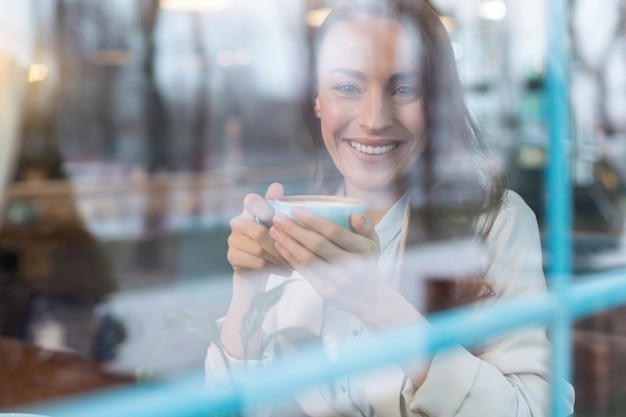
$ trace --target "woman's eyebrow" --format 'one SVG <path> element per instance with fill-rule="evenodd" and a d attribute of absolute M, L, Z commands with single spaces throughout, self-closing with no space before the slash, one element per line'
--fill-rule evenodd
<path fill-rule="evenodd" d="M 332 73 L 338 73 L 346 75 L 363 80 L 366 78 L 364 74 L 359 71 L 354 70 L 346 68 L 335 68 L 330 71 Z"/>
<path fill-rule="evenodd" d="M 420 72 L 416 70 L 414 71 L 410 71 L 393 74 L 390 78 L 390 82 L 394 83 L 395 82 L 399 82 L 404 81 L 408 79 L 411 79 L 420 78 Z"/>
<path fill-rule="evenodd" d="M 390 76 L 389 81 L 393 83 L 404 81 L 408 79 L 414 79 L 420 77 L 420 73 L 417 69 L 413 71 L 409 71 L 397 73 Z M 338 73 L 362 80 L 366 80 L 366 75 L 359 71 L 347 68 L 338 67 L 331 70 L 330 73 Z"/>

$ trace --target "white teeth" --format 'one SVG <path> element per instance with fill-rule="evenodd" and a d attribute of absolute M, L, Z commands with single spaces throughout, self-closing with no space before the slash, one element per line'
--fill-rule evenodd
<path fill-rule="evenodd" d="M 388 153 L 394 149 L 399 145 L 393 144 L 395 145 L 375 146 L 367 146 L 351 141 L 349 141 L 350 146 L 357 150 L 359 152 L 372 155 L 378 155 Z"/>

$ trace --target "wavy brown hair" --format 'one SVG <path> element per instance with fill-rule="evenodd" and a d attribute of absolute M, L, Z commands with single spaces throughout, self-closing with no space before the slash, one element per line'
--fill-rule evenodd
<path fill-rule="evenodd" d="M 320 122 L 313 112 L 313 100 L 317 86 L 316 75 L 316 59 L 319 48 L 330 27 L 335 23 L 359 17 L 384 17 L 396 20 L 410 33 L 415 34 L 420 51 L 418 64 L 422 69 L 427 130 L 427 139 L 425 149 L 410 174 L 402 180 L 408 184 L 411 198 L 409 224 L 405 239 L 407 248 L 439 241 L 476 236 L 476 229 L 479 243 L 487 237 L 500 208 L 505 188 L 503 180 L 488 153 L 480 132 L 466 105 L 450 39 L 437 13 L 424 0 L 347 0 L 338 2 L 320 28 L 310 33 L 310 95 L 304 99 L 304 116 L 310 131 L 317 159 L 316 191 L 322 193 L 335 193 L 343 178 L 334 165 L 323 143 Z M 472 302 L 494 294 L 480 273 L 469 276 L 439 277 L 421 277 L 427 280 L 426 292 L 428 301 L 427 310 L 434 311 Z M 411 279 L 411 271 L 405 268 L 402 276 Z"/>

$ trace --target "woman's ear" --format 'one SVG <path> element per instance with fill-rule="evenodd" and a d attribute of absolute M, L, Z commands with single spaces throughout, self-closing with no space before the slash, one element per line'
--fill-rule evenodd
<path fill-rule="evenodd" d="M 314 101 L 314 111 L 317 118 L 320 118 L 320 110 L 319 99 L 319 95 L 316 95 Z"/>

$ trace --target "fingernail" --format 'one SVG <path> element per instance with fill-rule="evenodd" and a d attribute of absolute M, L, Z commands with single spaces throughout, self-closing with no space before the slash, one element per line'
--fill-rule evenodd
<path fill-rule="evenodd" d="M 276 238 L 280 235 L 280 230 L 274 225 L 269 229 L 269 233 L 271 237 Z"/>
<path fill-rule="evenodd" d="M 295 217 L 300 217 L 306 213 L 306 209 L 305 209 L 301 207 L 295 207 L 294 209 L 293 207 L 291 214 Z"/>

